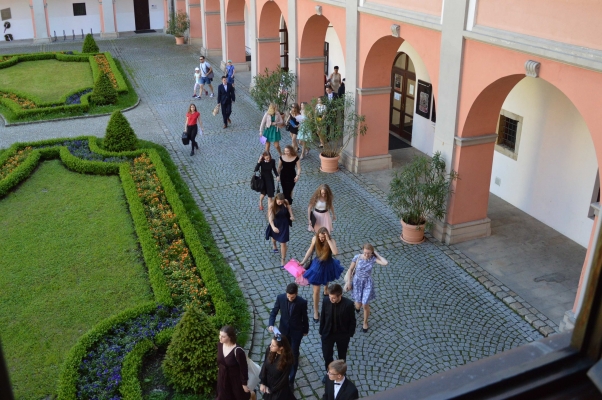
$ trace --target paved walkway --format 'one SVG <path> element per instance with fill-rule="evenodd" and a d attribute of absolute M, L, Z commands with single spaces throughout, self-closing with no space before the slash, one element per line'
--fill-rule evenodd
<path fill-rule="evenodd" d="M 303 173 L 295 191 L 294 213 L 299 220 L 292 227 L 289 256 L 302 257 L 312 239 L 303 221 L 309 196 L 320 183 L 328 183 L 334 191 L 337 214 L 334 236 L 342 253 L 337 257 L 347 266 L 364 242 L 371 242 L 390 262 L 389 266 L 375 268 L 378 299 L 373 302 L 369 333 L 362 333 L 358 322 L 358 331 L 351 342 L 348 357 L 350 378 L 356 382 L 361 395 L 365 396 L 443 371 L 538 339 L 543 336 L 533 326 L 543 327 L 545 323 L 531 325 L 520 317 L 521 299 L 457 250 L 431 241 L 415 246 L 404 245 L 399 239 L 400 223 L 386 205 L 382 191 L 361 177 L 344 170 L 334 174 L 321 174 L 316 151 L 302 162 Z M 233 126 L 226 131 L 221 129 L 221 118 L 209 115 L 216 102 L 209 98 L 195 101 L 203 116 L 206 133 L 200 140 L 200 154 L 191 157 L 179 139 L 190 98 L 198 50 L 188 46 L 174 46 L 172 37 L 157 34 L 98 42 L 102 51 L 109 50 L 124 63 L 134 82 L 141 99 L 141 105 L 125 114 L 140 137 L 152 140 L 167 147 L 212 227 L 213 233 L 223 253 L 236 273 L 255 317 L 252 345 L 252 359 L 259 360 L 269 341 L 266 325 L 274 299 L 293 278 L 278 268 L 279 256 L 271 253 L 269 244 L 263 238 L 266 221 L 265 214 L 257 209 L 257 197 L 248 184 L 254 165 L 262 150 L 257 135 L 261 115 L 247 96 L 239 90 L 232 117 Z M 103 136 L 108 116 L 0 128 L 0 148 L 18 141 L 89 134 Z M 297 396 L 314 400 L 323 394 L 320 380 L 324 371 L 317 328 L 312 322 L 310 334 L 302 343 L 300 370 L 297 376 Z M 75 49 L 81 45 L 59 43 L 46 46 L 0 47 L 0 53 L 45 50 Z M 300 294 L 311 302 L 310 287 L 303 287 Z M 487 282 L 500 287 L 496 295 L 486 288 Z"/>

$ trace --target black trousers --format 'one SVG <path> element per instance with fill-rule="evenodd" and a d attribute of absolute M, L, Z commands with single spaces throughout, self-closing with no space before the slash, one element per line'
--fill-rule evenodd
<path fill-rule="evenodd" d="M 228 120 L 231 114 L 232 110 L 232 103 L 230 102 L 225 103 L 221 104 L 221 110 L 223 118 L 223 122 L 227 127 L 228 123 Z"/>
<path fill-rule="evenodd" d="M 351 336 L 348 334 L 340 334 L 342 333 L 332 334 L 322 336 L 322 351 L 325 364 L 325 370 L 328 371 L 328 367 L 331 362 L 334 361 L 334 345 L 336 344 L 337 347 L 338 359 L 346 360 L 346 356 Z"/>
<path fill-rule="evenodd" d="M 192 151 L 194 154 L 194 148 L 198 149 L 199 148 L 197 143 L 195 139 L 198 133 L 198 125 L 194 124 L 196 125 L 187 125 L 187 134 L 190 141 L 190 143 L 192 147 Z"/>
<path fill-rule="evenodd" d="M 296 373 L 298 369 L 300 350 L 300 344 L 303 337 L 303 333 L 299 331 L 290 332 L 286 336 L 289 341 L 294 357 L 294 363 L 291 370 L 289 377 L 289 382 L 294 384 Z"/>

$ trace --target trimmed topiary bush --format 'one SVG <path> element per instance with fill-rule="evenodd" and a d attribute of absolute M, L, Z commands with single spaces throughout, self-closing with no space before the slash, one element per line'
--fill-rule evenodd
<path fill-rule="evenodd" d="M 197 308 L 189 307 L 175 328 L 171 343 L 167 350 L 165 359 L 162 366 L 164 374 L 170 384 L 179 391 L 192 391 L 196 393 L 210 394 L 217 379 L 216 348 L 216 343 L 218 336 L 218 331 L 213 325 L 207 316 Z"/>
<path fill-rule="evenodd" d="M 118 99 L 118 94 L 116 90 L 112 84 L 107 74 L 103 72 L 99 76 L 94 85 L 93 90 L 91 94 L 90 99 L 94 104 L 98 105 L 102 105 L 115 104 Z"/>
<path fill-rule="evenodd" d="M 112 114 L 106 129 L 105 138 L 103 143 L 106 150 L 115 152 L 130 151 L 135 150 L 137 145 L 138 140 L 133 129 L 131 127 L 128 121 L 120 111 L 114 111 Z"/>
<path fill-rule="evenodd" d="M 84 41 L 82 49 L 82 53 L 97 53 L 99 52 L 99 48 L 94 39 L 92 35 L 93 34 L 87 34 Z"/>

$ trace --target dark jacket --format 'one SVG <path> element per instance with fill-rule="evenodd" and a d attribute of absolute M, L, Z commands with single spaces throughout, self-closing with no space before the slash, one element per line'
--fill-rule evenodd
<path fill-rule="evenodd" d="M 322 99 L 323 105 L 324 103 L 327 107 L 330 100 L 329 99 L 328 94 L 325 94 Z M 338 98 L 339 97 L 338 93 L 334 92 L 333 93 L 333 100 Z"/>
<path fill-rule="evenodd" d="M 218 95 L 217 102 L 223 105 L 233 102 L 235 102 L 235 90 L 232 84 L 228 84 L 227 87 L 227 92 L 225 89 L 223 84 L 218 85 Z"/>
<path fill-rule="evenodd" d="M 342 297 L 338 305 L 338 334 L 346 334 L 350 337 L 353 337 L 356 327 L 356 319 L 354 303 L 349 298 Z M 324 296 L 322 305 L 322 309 L 320 317 L 320 321 L 319 334 L 324 337 L 330 334 L 333 327 L 333 308 L 334 304 L 330 301 L 329 296 Z"/>
<path fill-rule="evenodd" d="M 309 323 L 307 313 L 307 301 L 298 295 L 294 302 L 295 305 L 290 316 L 288 307 L 289 303 L 286 293 L 278 295 L 274 306 L 271 312 L 269 320 L 269 326 L 274 326 L 277 314 L 280 312 L 280 322 L 278 328 L 285 337 L 292 331 L 297 331 L 306 334 L 309 332 Z"/>
<path fill-rule="evenodd" d="M 334 381 L 327 379 L 325 386 L 325 392 L 321 400 L 351 400 L 359 399 L 359 394 L 357 389 L 353 382 L 346 377 L 335 399 L 334 394 Z"/>

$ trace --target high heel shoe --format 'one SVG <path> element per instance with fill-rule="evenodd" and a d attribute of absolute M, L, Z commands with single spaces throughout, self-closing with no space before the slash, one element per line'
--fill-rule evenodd
<path fill-rule="evenodd" d="M 319 316 L 318 314 L 318 318 L 313 318 L 314 322 L 314 323 L 318 323 L 319 321 Z"/>

